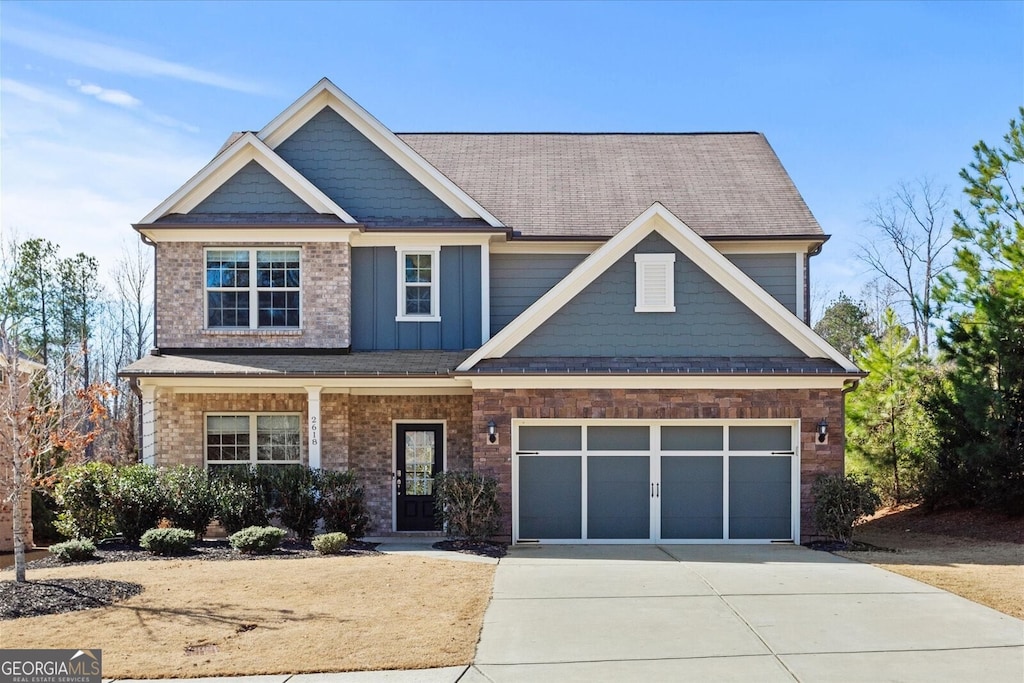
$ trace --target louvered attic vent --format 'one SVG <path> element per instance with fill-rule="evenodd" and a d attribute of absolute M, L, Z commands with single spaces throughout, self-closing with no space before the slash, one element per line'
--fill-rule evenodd
<path fill-rule="evenodd" d="M 675 254 L 635 254 L 636 268 L 636 312 L 674 312 L 674 270 Z"/>

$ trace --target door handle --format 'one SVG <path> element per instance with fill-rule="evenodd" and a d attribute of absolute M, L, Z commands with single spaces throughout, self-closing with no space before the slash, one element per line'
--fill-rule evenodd
<path fill-rule="evenodd" d="M 655 486 L 654 483 L 651 483 L 651 497 L 654 498 L 654 490 Z"/>
<path fill-rule="evenodd" d="M 659 497 L 660 499 L 660 483 L 659 481 L 656 485 L 656 497 Z"/>

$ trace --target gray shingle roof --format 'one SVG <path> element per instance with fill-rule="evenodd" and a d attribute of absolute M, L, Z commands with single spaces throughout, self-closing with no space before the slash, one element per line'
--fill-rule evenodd
<path fill-rule="evenodd" d="M 293 354 L 258 355 L 242 351 L 186 353 L 178 353 L 146 356 L 122 370 L 120 374 L 128 377 L 151 376 L 315 376 L 319 377 L 434 376 L 446 376 L 469 355 L 471 351 L 400 351 L 360 352 L 348 354 L 303 354 L 299 349 Z"/>
<path fill-rule="evenodd" d="M 657 200 L 704 237 L 747 237 L 824 235 L 821 229 L 763 134 L 755 133 L 649 134 L 486 133 L 406 133 L 398 136 L 513 230 L 527 237 L 611 237 Z"/>
<path fill-rule="evenodd" d="M 481 360 L 468 374 L 480 375 L 499 374 L 503 375 L 518 374 L 603 374 L 620 375 L 624 374 L 745 375 L 792 375 L 851 374 L 831 359 L 815 359 L 756 357 L 682 358 L 660 357 L 534 357 L 530 358 L 506 358 Z"/>

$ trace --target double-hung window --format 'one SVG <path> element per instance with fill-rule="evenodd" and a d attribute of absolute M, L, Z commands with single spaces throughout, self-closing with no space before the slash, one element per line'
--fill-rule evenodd
<path fill-rule="evenodd" d="M 250 329 L 275 328 L 300 328 L 300 249 L 206 249 L 206 307 L 207 327 L 213 329 L 233 328 Z"/>
<path fill-rule="evenodd" d="M 398 260 L 398 282 L 397 321 L 440 321 L 440 316 L 438 296 L 439 290 L 439 270 L 440 248 L 398 248 L 397 252 Z"/>
<path fill-rule="evenodd" d="M 206 415 L 206 461 L 209 466 L 226 465 L 293 464 L 301 461 L 301 439 L 300 414 L 272 413 L 262 414 L 250 413 L 240 414 Z"/>

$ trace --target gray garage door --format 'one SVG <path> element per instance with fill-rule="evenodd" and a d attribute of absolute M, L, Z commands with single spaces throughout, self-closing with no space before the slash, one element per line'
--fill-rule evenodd
<path fill-rule="evenodd" d="M 516 540 L 623 542 L 679 541 L 706 542 L 793 540 L 794 536 L 794 424 L 688 424 L 637 425 L 529 424 L 519 427 L 516 457 Z"/>

